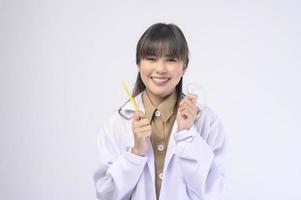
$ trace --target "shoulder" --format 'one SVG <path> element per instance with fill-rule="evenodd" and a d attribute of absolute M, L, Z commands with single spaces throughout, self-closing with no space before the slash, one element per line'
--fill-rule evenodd
<path fill-rule="evenodd" d="M 127 116 L 124 116 L 120 111 L 120 109 L 116 109 L 118 110 L 114 110 L 112 114 L 106 119 L 103 125 L 103 128 L 109 130 L 111 133 L 111 131 L 118 132 L 118 128 L 119 129 L 124 126 L 129 120 L 130 122 L 130 118 L 127 118 Z"/>
<path fill-rule="evenodd" d="M 132 138 L 131 130 L 130 123 L 131 125 L 131 120 L 124 118 L 119 112 L 119 110 L 115 110 L 108 119 L 106 119 L 102 126 L 98 135 L 98 144 L 99 148 L 103 151 L 104 148 L 109 149 L 111 149 L 110 152 L 120 152 L 120 150 L 127 146 L 130 146 Z"/>

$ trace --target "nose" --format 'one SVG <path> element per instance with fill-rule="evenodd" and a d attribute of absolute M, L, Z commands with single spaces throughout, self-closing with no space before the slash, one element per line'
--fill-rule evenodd
<path fill-rule="evenodd" d="M 155 71 L 160 74 L 163 74 L 167 72 L 167 68 L 166 63 L 163 59 L 159 59 L 156 64 L 156 66 Z"/>

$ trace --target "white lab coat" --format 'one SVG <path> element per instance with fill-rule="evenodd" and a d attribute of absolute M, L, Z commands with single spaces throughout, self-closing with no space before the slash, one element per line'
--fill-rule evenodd
<path fill-rule="evenodd" d="M 190 199 L 197 200 L 218 199 L 223 189 L 225 184 L 227 160 L 227 155 L 224 130 L 218 117 L 206 106 L 201 112 L 190 129 L 177 132 L 177 122 L 175 121 L 171 134 L 165 159 L 162 183 L 160 193 L 160 200 L 185 200 Z M 155 180 L 154 157 L 151 143 L 145 157 L 138 156 L 130 152 L 134 144 L 134 139 L 131 127 L 132 120 L 135 112 L 130 101 L 121 108 L 121 113 L 129 119 L 125 119 L 116 111 L 100 131 L 98 139 L 98 147 L 100 162 L 99 167 L 94 176 L 97 198 L 105 200 L 119 200 L 123 199 L 142 200 L 156 200 L 155 185 Z M 135 99 L 140 110 L 144 111 L 141 93 Z"/>

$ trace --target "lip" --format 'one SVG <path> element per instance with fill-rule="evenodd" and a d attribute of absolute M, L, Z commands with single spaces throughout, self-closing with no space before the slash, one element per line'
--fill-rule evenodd
<path fill-rule="evenodd" d="M 165 85 L 171 78 L 167 77 L 162 77 L 152 76 L 151 78 L 153 82 L 154 83 L 159 86 Z"/>

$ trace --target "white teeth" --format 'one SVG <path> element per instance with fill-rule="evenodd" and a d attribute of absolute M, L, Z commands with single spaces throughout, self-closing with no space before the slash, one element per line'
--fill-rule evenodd
<path fill-rule="evenodd" d="M 163 78 L 159 77 L 151 77 L 151 78 L 154 82 L 155 84 L 159 85 L 163 85 L 167 83 L 169 79 L 170 78 L 165 78 L 161 77 Z"/>
<path fill-rule="evenodd" d="M 164 82 L 168 80 L 168 78 L 158 78 L 152 77 L 153 80 L 160 82 Z"/>

